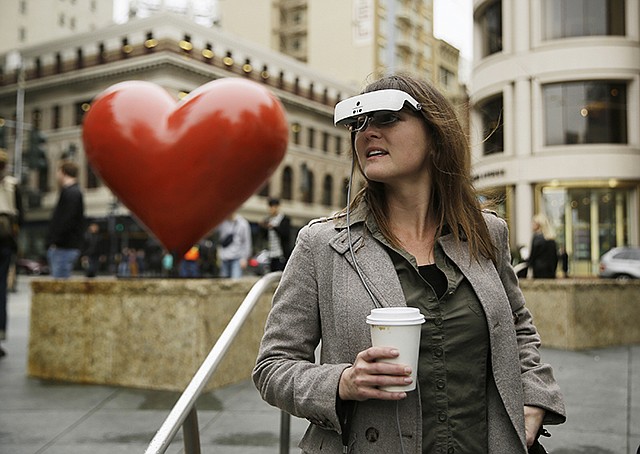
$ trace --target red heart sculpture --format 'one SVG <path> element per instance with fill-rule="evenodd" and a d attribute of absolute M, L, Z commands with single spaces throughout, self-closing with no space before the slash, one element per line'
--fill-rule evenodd
<path fill-rule="evenodd" d="M 178 102 L 162 88 L 149 82 L 132 81 L 116 84 L 99 95 L 94 101 L 84 120 L 83 139 L 86 154 L 92 167 L 110 189 L 168 250 L 178 254 L 183 254 L 256 192 L 276 169 L 286 153 L 288 137 L 288 127 L 284 109 L 278 99 L 264 86 L 244 79 L 229 78 L 212 81 L 200 87 Z"/>

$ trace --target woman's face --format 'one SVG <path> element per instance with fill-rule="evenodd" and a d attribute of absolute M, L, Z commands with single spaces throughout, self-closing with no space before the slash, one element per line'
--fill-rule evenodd
<path fill-rule="evenodd" d="M 387 184 L 409 182 L 414 184 L 429 178 L 428 158 L 431 142 L 427 126 L 421 115 L 405 111 L 396 112 L 397 120 L 388 124 L 380 125 L 373 121 L 362 131 L 356 132 L 355 141 L 355 150 L 359 165 L 365 176 L 370 180 Z"/>

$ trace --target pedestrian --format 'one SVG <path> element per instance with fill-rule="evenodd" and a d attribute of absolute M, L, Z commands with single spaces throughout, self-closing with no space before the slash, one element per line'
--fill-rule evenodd
<path fill-rule="evenodd" d="M 199 260 L 199 249 L 198 245 L 194 245 L 185 253 L 182 260 L 180 264 L 179 276 L 185 278 L 196 278 L 200 277 Z"/>
<path fill-rule="evenodd" d="M 290 218 L 280 211 L 280 201 L 276 198 L 269 198 L 268 202 L 269 216 L 262 221 L 259 225 L 266 236 L 268 243 L 268 247 L 270 263 L 270 271 L 282 271 L 285 267 L 287 261 L 290 254 L 290 241 L 291 231 Z"/>
<path fill-rule="evenodd" d="M 91 278 L 95 277 L 98 273 L 100 257 L 100 234 L 99 225 L 93 221 L 88 227 L 85 241 L 86 245 L 84 255 L 86 257 L 87 261 L 86 277 Z"/>
<path fill-rule="evenodd" d="M 17 179 L 10 175 L 5 174 L 8 161 L 8 153 L 0 147 L 0 342 L 5 341 L 7 336 L 7 328 L 8 318 L 7 307 L 8 277 L 13 258 L 17 251 L 17 239 L 19 228 L 22 223 L 23 212 L 20 193 Z M 6 356 L 6 352 L 0 345 L 0 357 Z"/>
<path fill-rule="evenodd" d="M 219 244 L 220 250 L 219 254 L 221 262 L 220 277 L 227 278 L 240 278 L 247 266 L 252 250 L 252 245 L 251 228 L 248 221 L 243 217 L 234 213 L 220 224 L 218 229 L 220 241 Z"/>
<path fill-rule="evenodd" d="M 173 255 L 165 249 L 162 258 L 162 276 L 166 278 L 173 276 L 173 269 L 174 259 Z"/>
<path fill-rule="evenodd" d="M 52 277 L 57 278 L 69 278 L 83 246 L 85 229 L 84 208 L 83 195 L 79 187 L 77 180 L 79 169 L 78 165 L 71 161 L 63 161 L 59 166 L 56 173 L 57 181 L 60 188 L 60 194 L 49 225 L 47 255 Z"/>
<path fill-rule="evenodd" d="M 342 101 L 335 108 L 335 123 L 346 125 L 351 132 L 353 166 L 364 176 L 364 186 L 352 200 L 348 186 L 348 205 L 339 215 L 312 221 L 302 229 L 274 296 L 252 377 L 264 400 L 291 414 L 312 421 L 300 445 L 304 453 L 432 453 L 439 452 L 524 454 L 533 443 L 542 424 L 560 424 L 566 419 L 563 400 L 549 364 L 541 363 L 538 347 L 541 342 L 511 266 L 507 224 L 493 212 L 482 210 L 472 184 L 468 163 L 469 147 L 452 105 L 427 82 L 408 75 L 398 74 L 384 77 L 369 85 L 363 94 Z M 371 347 L 370 329 L 365 320 L 373 307 L 408 306 L 418 308 L 427 320 L 422 326 L 416 385 L 420 392 L 390 392 L 378 388 L 384 385 L 405 385 L 411 382 L 409 366 L 379 361 L 399 355 L 392 347 Z"/>
<path fill-rule="evenodd" d="M 121 252 L 116 259 L 118 264 L 117 269 L 117 273 L 116 273 L 118 277 L 130 277 L 129 260 L 129 248 L 123 248 Z"/>
<path fill-rule="evenodd" d="M 567 251 L 565 247 L 561 247 L 558 255 L 561 263 L 562 275 L 565 279 L 569 277 L 569 257 Z"/>
<path fill-rule="evenodd" d="M 532 222 L 533 236 L 528 261 L 528 266 L 532 273 L 533 278 L 555 278 L 558 262 L 558 255 L 557 244 L 555 240 L 555 232 L 548 219 L 545 215 L 539 213 L 534 216 Z"/>

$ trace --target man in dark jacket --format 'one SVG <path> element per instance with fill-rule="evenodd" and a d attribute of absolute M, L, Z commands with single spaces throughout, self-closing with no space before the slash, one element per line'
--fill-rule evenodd
<path fill-rule="evenodd" d="M 267 236 L 270 264 L 270 271 L 283 271 L 291 251 L 290 239 L 291 235 L 291 226 L 289 217 L 280 212 L 280 200 L 273 198 L 268 199 L 269 215 L 260 225 Z"/>
<path fill-rule="evenodd" d="M 64 161 L 57 170 L 57 180 L 61 189 L 58 201 L 49 224 L 48 249 L 47 253 L 52 277 L 57 278 L 68 278 L 79 255 L 84 241 L 85 225 L 83 196 L 77 182 L 78 166 L 74 162 Z"/>

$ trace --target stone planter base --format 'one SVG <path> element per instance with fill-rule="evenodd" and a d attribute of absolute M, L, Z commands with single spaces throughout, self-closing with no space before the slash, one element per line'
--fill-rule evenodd
<path fill-rule="evenodd" d="M 39 279 L 32 282 L 31 320 L 28 365 L 28 374 L 34 377 L 74 382 L 179 391 L 185 388 L 257 279 L 248 278 L 239 280 L 216 279 L 188 280 L 141 279 L 121 280 L 61 280 Z M 603 280 L 559 279 L 555 280 L 522 280 L 521 286 L 545 347 L 576 350 L 640 343 L 640 281 L 621 283 Z M 272 290 L 261 298 L 207 387 L 212 389 L 248 379 L 252 371 L 272 297 Z"/>
<path fill-rule="evenodd" d="M 526 280 L 520 284 L 526 299 L 526 303 L 533 316 L 533 320 L 540 334 L 543 346 L 561 349 L 578 350 L 607 347 L 640 343 L 640 281 L 618 282 L 613 280 L 587 279 Z"/>
<path fill-rule="evenodd" d="M 185 388 L 257 279 L 248 278 L 238 280 L 216 279 L 188 280 L 184 279 L 78 280 L 33 280 L 28 365 L 28 374 L 34 377 L 74 382 L 181 391 Z M 269 311 L 272 292 L 267 292 L 257 304 L 206 389 L 211 389 L 248 379 L 253 368 L 266 317 Z"/>

